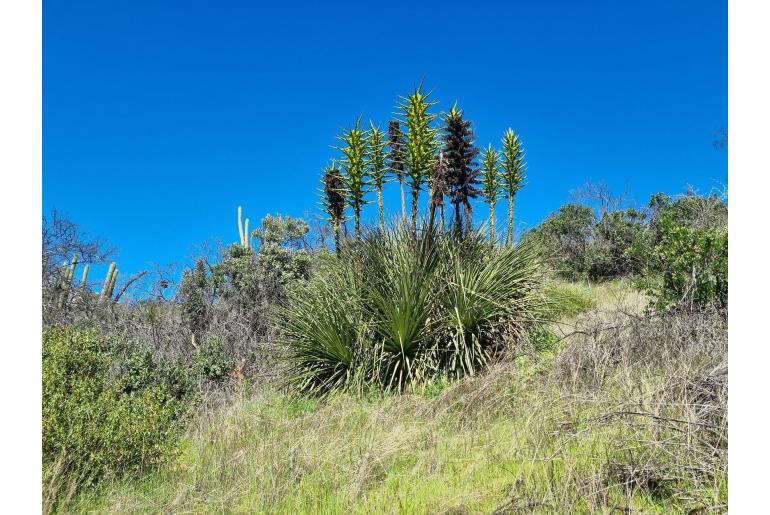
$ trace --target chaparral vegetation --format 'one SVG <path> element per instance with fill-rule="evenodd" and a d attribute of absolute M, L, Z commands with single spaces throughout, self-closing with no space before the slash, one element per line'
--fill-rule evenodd
<path fill-rule="evenodd" d="M 90 236 L 57 211 L 43 219 L 43 511 L 47 513 L 699 513 L 727 511 L 727 192 L 656 194 L 643 204 L 632 203 L 601 184 L 585 184 L 565 205 L 528 230 L 516 218 L 516 203 L 530 182 L 548 179 L 527 167 L 526 139 L 511 127 L 495 141 L 477 141 L 471 116 L 456 103 L 442 107 L 434 93 L 419 83 L 396 101 L 394 119 L 374 121 L 355 116 L 339 135 L 327 162 L 318 164 L 321 215 L 311 220 L 270 214 L 254 225 L 237 207 L 237 241 L 206 249 L 184 270 L 155 269 L 124 277 L 105 242 Z M 396 188 L 401 203 L 393 213 L 385 208 L 383 191 Z M 108 264 L 106 275 L 95 280 L 90 268 Z M 366 219 L 369 203 L 376 203 L 376 217 Z"/>

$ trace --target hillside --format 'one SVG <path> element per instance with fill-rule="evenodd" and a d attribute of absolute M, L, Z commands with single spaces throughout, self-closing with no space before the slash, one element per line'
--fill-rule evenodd
<path fill-rule="evenodd" d="M 718 312 L 656 316 L 645 314 L 646 299 L 624 281 L 596 285 L 559 283 L 556 287 L 574 301 L 550 330 L 481 373 L 452 383 L 440 380 L 411 385 L 403 394 L 337 392 L 320 399 L 282 393 L 279 389 L 251 391 L 242 387 L 225 403 L 197 413 L 175 459 L 143 478 L 104 482 L 72 496 L 68 511 L 87 513 L 583 513 L 694 513 L 727 510 L 727 323 Z M 67 485 L 48 489 L 61 495 Z"/>

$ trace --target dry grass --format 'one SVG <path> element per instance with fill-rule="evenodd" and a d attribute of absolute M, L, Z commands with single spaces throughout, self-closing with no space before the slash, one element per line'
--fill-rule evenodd
<path fill-rule="evenodd" d="M 630 302 L 603 303 L 608 291 L 595 291 L 597 308 L 568 322 L 575 330 L 560 342 L 556 352 L 495 365 L 484 374 L 447 385 L 440 382 L 423 385 L 399 396 L 336 394 L 322 402 L 276 394 L 234 400 L 227 406 L 202 414 L 192 427 L 176 464 L 139 480 L 112 484 L 81 494 L 68 507 L 73 512 L 126 513 L 592 513 L 700 513 L 727 511 L 726 322 L 718 312 L 654 318 L 641 315 L 641 301 L 621 285 L 602 285 Z"/>

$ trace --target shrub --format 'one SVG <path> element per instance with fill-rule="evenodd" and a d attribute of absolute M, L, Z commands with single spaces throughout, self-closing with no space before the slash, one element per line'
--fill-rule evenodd
<path fill-rule="evenodd" d="M 709 230 L 675 225 L 671 220 L 665 220 L 661 227 L 661 239 L 659 244 L 655 246 L 653 256 L 653 270 L 660 274 L 660 281 L 649 289 L 660 307 L 698 307 L 713 303 L 718 307 L 727 307 L 728 283 L 728 240 L 727 231 Z"/>
<path fill-rule="evenodd" d="M 546 309 L 542 268 L 534 247 L 527 245 L 492 250 L 480 232 L 475 232 L 458 241 L 448 233 L 422 235 L 415 239 L 407 227 L 399 227 L 385 232 L 366 232 L 361 241 L 345 247 L 341 258 L 328 257 L 312 280 L 298 286 L 290 293 L 288 304 L 279 311 L 277 320 L 282 329 L 294 383 L 301 391 L 322 393 L 354 384 L 399 389 L 410 382 L 441 376 L 454 377 L 476 373 L 508 341 L 524 336 L 541 321 Z"/>
<path fill-rule="evenodd" d="M 147 354 L 137 353 L 119 367 L 113 348 L 93 331 L 68 328 L 50 328 L 43 333 L 42 380 L 43 448 L 44 466 L 63 459 L 65 473 L 86 483 L 105 477 L 113 477 L 154 467 L 166 460 L 173 453 L 177 434 L 175 422 L 181 411 L 180 405 L 154 374 L 155 367 Z"/>

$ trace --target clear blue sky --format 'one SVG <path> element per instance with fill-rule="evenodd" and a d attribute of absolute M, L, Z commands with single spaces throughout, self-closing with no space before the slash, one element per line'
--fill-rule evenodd
<path fill-rule="evenodd" d="M 497 142 L 509 125 L 520 133 L 527 150 L 530 183 L 517 195 L 517 220 L 532 226 L 569 199 L 569 191 L 590 180 L 602 180 L 619 191 L 628 185 L 641 203 L 654 191 L 679 192 L 689 183 L 705 191 L 727 180 L 727 152 L 712 148 L 713 132 L 727 123 L 727 2 L 710 0 L 467 2 L 324 2 L 43 0 L 43 208 L 58 207 L 92 234 L 106 236 L 118 248 L 120 269 L 128 273 L 154 263 L 187 261 L 196 243 L 217 238 L 237 240 L 236 207 L 241 204 L 253 223 L 268 213 L 298 215 L 317 210 L 320 170 L 336 153 L 330 148 L 338 131 L 360 115 L 387 124 L 398 97 L 423 77 L 445 110 L 457 99 L 475 126 L 479 146 Z M 388 210 L 399 210 L 395 184 L 386 196 Z"/>

